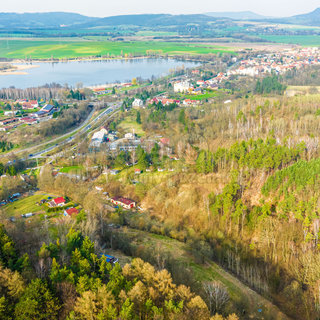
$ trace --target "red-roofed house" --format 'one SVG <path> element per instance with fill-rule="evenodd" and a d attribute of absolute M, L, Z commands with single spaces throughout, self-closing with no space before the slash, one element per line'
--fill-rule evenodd
<path fill-rule="evenodd" d="M 64 216 L 68 217 L 72 217 L 73 215 L 77 215 L 79 212 L 79 210 L 75 208 L 68 208 L 70 209 L 66 209 L 64 212 Z"/>
<path fill-rule="evenodd" d="M 116 205 L 119 205 L 126 209 L 130 209 L 136 206 L 136 202 L 130 199 L 120 197 L 116 197 L 111 199 L 111 202 Z"/>
<path fill-rule="evenodd" d="M 66 201 L 63 197 L 59 197 L 54 199 L 50 202 L 49 201 L 49 206 L 52 207 L 57 207 L 57 206 L 61 207 L 65 205 Z"/>
<path fill-rule="evenodd" d="M 160 141 L 161 144 L 164 145 L 169 145 L 170 143 L 170 142 L 169 138 L 161 138 Z"/>

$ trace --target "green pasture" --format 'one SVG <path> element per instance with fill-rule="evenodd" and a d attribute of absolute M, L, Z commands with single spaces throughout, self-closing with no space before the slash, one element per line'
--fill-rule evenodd
<path fill-rule="evenodd" d="M 277 43 L 290 44 L 295 44 L 303 46 L 320 46 L 320 35 L 292 35 L 288 36 L 284 35 L 259 35 L 259 37 L 265 40 L 270 41 Z"/>
<path fill-rule="evenodd" d="M 134 41 L 123 42 L 101 41 L 70 41 L 44 40 L 10 40 L 2 39 L 0 42 L 0 57 L 21 59 L 28 58 L 36 59 L 65 58 L 70 58 L 96 56 L 118 56 L 122 54 L 145 54 L 149 51 L 172 55 L 193 54 L 214 54 L 226 52 L 232 52 L 233 49 L 207 44 L 173 43 L 169 42 L 143 41 L 134 42 Z"/>

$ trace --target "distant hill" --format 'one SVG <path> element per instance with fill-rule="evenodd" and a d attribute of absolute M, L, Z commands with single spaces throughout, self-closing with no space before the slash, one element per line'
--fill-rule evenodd
<path fill-rule="evenodd" d="M 12 29 L 47 28 L 54 28 L 63 25 L 69 26 L 86 23 L 98 19 L 96 18 L 89 17 L 74 13 L 58 12 L 50 12 L 48 13 L 21 13 L 23 14 L 15 13 L 0 13 L 0 28 Z"/>
<path fill-rule="evenodd" d="M 204 14 L 206 15 L 217 18 L 228 18 L 236 20 L 256 20 L 270 18 L 262 15 L 257 14 L 251 11 L 243 11 L 239 12 L 209 12 Z"/>
<path fill-rule="evenodd" d="M 314 26 L 320 26 L 320 8 L 318 8 L 313 11 L 309 13 L 297 15 L 291 17 L 279 19 L 273 19 L 269 21 L 272 21 L 282 23 L 286 23 L 303 25 Z"/>
<path fill-rule="evenodd" d="M 148 27 L 161 26 L 178 25 L 199 24 L 201 25 L 211 21 L 215 21 L 218 19 L 203 14 L 183 15 L 157 14 L 138 14 L 136 15 L 126 15 L 114 16 L 103 18 L 97 19 L 88 23 L 84 24 L 83 27 L 89 27 L 108 26 L 112 25 L 116 26 L 121 25 L 132 25 Z"/>
<path fill-rule="evenodd" d="M 257 19 L 251 19 L 254 20 L 258 20 L 271 23 L 282 24 L 294 24 L 298 25 L 315 26 L 320 26 L 320 8 L 318 8 L 313 11 L 309 13 L 297 15 L 289 17 L 277 18 Z"/>

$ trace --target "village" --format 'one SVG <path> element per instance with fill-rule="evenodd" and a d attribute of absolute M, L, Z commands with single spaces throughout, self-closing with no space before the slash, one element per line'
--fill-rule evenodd
<path fill-rule="evenodd" d="M 0 120 L 0 131 L 6 132 L 18 127 L 22 125 L 33 125 L 45 121 L 52 119 L 54 113 L 59 111 L 58 107 L 51 104 L 43 101 L 39 102 L 36 100 L 19 99 L 15 101 L 6 100 L 0 101 L 2 105 L 5 109 L 3 112 L 3 116 Z"/>

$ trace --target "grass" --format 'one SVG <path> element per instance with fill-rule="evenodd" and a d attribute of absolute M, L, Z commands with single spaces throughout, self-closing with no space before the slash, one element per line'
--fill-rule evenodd
<path fill-rule="evenodd" d="M 320 92 L 320 86 L 288 86 L 285 92 L 285 93 L 287 96 L 304 95 L 319 94 Z"/>
<path fill-rule="evenodd" d="M 119 56 L 122 54 L 146 54 L 150 50 L 165 54 L 173 55 L 192 54 L 203 54 L 227 52 L 232 52 L 232 49 L 213 45 L 205 44 L 177 43 L 172 42 L 148 41 L 115 42 L 109 41 L 77 41 L 71 42 L 51 40 L 27 40 L 23 39 L 19 40 L 0 40 L 0 56 L 3 58 L 12 58 L 25 59 L 26 57 L 34 59 L 68 58 L 108 55 L 115 56 Z"/>
<path fill-rule="evenodd" d="M 211 91 L 206 91 L 205 93 L 196 95 L 182 95 L 180 96 L 184 99 L 199 100 L 199 101 L 212 98 L 217 96 L 217 92 Z"/>
<path fill-rule="evenodd" d="M 265 40 L 266 40 L 278 43 L 289 44 L 296 44 L 304 46 L 320 46 L 320 35 L 292 35 L 288 36 L 282 35 L 259 35 L 259 37 Z"/>
<path fill-rule="evenodd" d="M 133 117 L 133 116 L 129 117 L 126 117 L 118 126 L 118 127 L 123 129 L 126 132 L 132 132 L 134 129 L 134 133 L 138 135 L 139 136 L 143 136 L 145 135 L 145 131 L 142 129 L 142 125 L 137 123 Z"/>
<path fill-rule="evenodd" d="M 248 313 L 248 319 L 286 319 L 275 306 L 261 296 L 257 294 L 233 276 L 227 272 L 214 262 L 207 262 L 203 264 L 196 263 L 193 256 L 191 255 L 187 244 L 178 241 L 165 236 L 161 236 L 143 231 L 136 230 L 136 229 L 125 228 L 120 231 L 124 232 L 129 238 L 132 244 L 138 247 L 142 248 L 142 246 L 162 254 L 167 253 L 177 261 L 180 261 L 186 268 L 191 270 L 196 281 L 202 283 L 210 281 L 221 281 L 228 290 L 230 297 L 231 306 L 230 312 L 236 308 L 240 311 L 246 309 Z M 261 313 L 258 310 L 259 308 L 263 309 Z M 139 218 L 134 216 L 133 219 Z M 142 215 L 140 219 L 144 219 Z"/>
<path fill-rule="evenodd" d="M 21 214 L 32 213 L 42 211 L 42 207 L 37 205 L 36 203 L 43 199 L 45 199 L 49 196 L 55 197 L 51 195 L 43 193 L 37 193 L 37 194 L 24 198 L 9 204 L 3 207 L 4 211 L 8 217 L 11 216 L 20 216 Z"/>
<path fill-rule="evenodd" d="M 83 168 L 84 167 L 80 166 L 74 165 L 76 166 L 69 166 L 61 168 L 60 171 L 62 173 L 76 173 L 82 170 Z"/>

